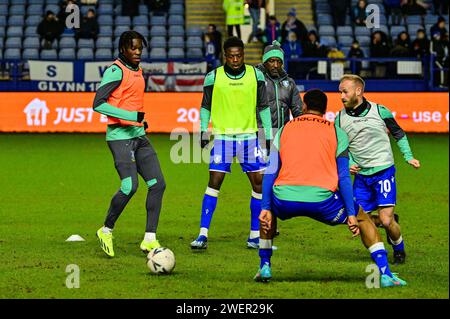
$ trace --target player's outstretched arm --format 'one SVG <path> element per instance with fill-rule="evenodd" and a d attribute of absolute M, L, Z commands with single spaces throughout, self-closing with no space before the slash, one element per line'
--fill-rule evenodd
<path fill-rule="evenodd" d="M 419 160 L 415 159 L 412 159 L 408 161 L 408 165 L 409 164 L 412 166 L 417 169 L 420 168 L 420 164 Z"/>

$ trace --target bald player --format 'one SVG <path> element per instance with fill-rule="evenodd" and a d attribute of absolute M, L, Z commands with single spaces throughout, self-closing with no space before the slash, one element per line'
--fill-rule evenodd
<path fill-rule="evenodd" d="M 389 109 L 384 106 L 365 99 L 364 95 L 365 81 L 357 75 L 344 75 L 340 81 L 339 90 L 344 107 L 338 114 L 335 122 L 335 126 L 342 129 L 349 137 L 349 149 L 351 157 L 350 172 L 355 175 L 353 190 L 356 201 L 367 214 L 378 210 L 378 216 L 372 216 L 375 223 L 383 226 L 386 230 L 388 241 L 393 246 L 394 264 L 401 264 L 405 262 L 406 255 L 400 227 L 394 215 L 394 210 L 396 203 L 396 185 L 394 159 L 387 131 L 393 136 L 406 162 L 416 169 L 420 168 L 420 162 L 413 155 L 406 134 L 396 121 Z"/>
<path fill-rule="evenodd" d="M 287 123 L 284 127 L 279 130 L 274 140 L 275 151 L 271 152 L 269 164 L 263 178 L 263 189 L 262 210 L 259 217 L 261 226 L 260 231 L 260 268 L 254 279 L 260 282 L 267 282 L 272 278 L 271 269 L 272 243 L 277 223 L 277 218 L 283 220 L 301 216 L 309 217 L 321 222 L 332 226 L 342 224 L 347 224 L 354 237 L 361 234 L 362 242 L 369 251 L 381 274 L 380 281 L 381 287 L 403 286 L 407 283 L 391 272 L 388 265 L 387 254 L 376 227 L 368 215 L 358 208 L 353 200 L 352 186 L 349 169 L 348 148 L 348 140 L 345 133 L 330 122 L 323 118 L 327 107 L 327 96 L 318 89 L 308 90 L 304 96 L 303 114 Z"/>

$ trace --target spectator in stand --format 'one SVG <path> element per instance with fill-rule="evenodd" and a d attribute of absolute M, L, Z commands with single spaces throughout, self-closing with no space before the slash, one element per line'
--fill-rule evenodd
<path fill-rule="evenodd" d="M 288 60 L 293 59 L 297 59 L 301 57 L 303 53 L 302 46 L 300 42 L 298 41 L 297 36 L 295 32 L 290 32 L 288 36 L 288 41 L 283 44 L 282 48 L 285 53 L 285 58 Z"/>
<path fill-rule="evenodd" d="M 139 14 L 139 8 L 140 0 L 123 0 L 121 1 L 122 7 L 122 16 L 131 16 L 129 17 L 138 16 Z"/>
<path fill-rule="evenodd" d="M 218 60 L 217 58 L 218 54 L 217 49 L 215 44 L 208 33 L 206 33 L 204 37 L 205 45 L 205 59 L 207 63 L 207 72 L 209 72 L 214 69 L 218 66 Z"/>
<path fill-rule="evenodd" d="M 423 58 L 423 57 L 428 55 L 430 51 L 430 42 L 426 35 L 426 33 L 424 29 L 419 29 L 417 32 L 416 39 L 412 42 L 412 47 L 414 54 L 417 58 Z"/>
<path fill-rule="evenodd" d="M 233 26 L 236 30 L 237 36 L 241 40 L 241 32 L 240 25 L 244 24 L 244 0 L 223 0 L 223 8 L 225 12 L 226 18 L 226 22 L 228 34 L 229 38 L 233 36 Z"/>
<path fill-rule="evenodd" d="M 320 42 L 320 38 L 314 30 L 310 30 L 308 34 L 308 39 L 303 45 L 303 56 L 306 57 L 326 57 L 327 53 L 327 51 L 326 47 L 322 46 Z"/>
<path fill-rule="evenodd" d="M 297 34 L 297 38 L 302 44 L 306 42 L 308 37 L 308 31 L 306 27 L 296 16 L 296 12 L 295 8 L 291 8 L 287 15 L 287 19 L 283 24 L 281 29 L 281 33 L 282 41 L 284 42 L 288 41 L 288 36 L 289 32 L 293 32 Z"/>
<path fill-rule="evenodd" d="M 421 15 L 425 15 L 427 10 L 430 6 L 426 4 L 419 0 L 403 0 L 401 7 L 402 13 L 405 16 Z"/>
<path fill-rule="evenodd" d="M 354 40 L 350 49 L 347 55 L 347 58 L 363 58 L 365 57 L 364 53 L 360 47 L 359 41 L 355 40 Z M 360 61 L 352 61 L 351 63 L 352 73 L 355 74 L 359 75 L 361 71 L 362 67 L 362 62 Z M 354 65 L 354 69 L 353 71 L 353 67 Z"/>
<path fill-rule="evenodd" d="M 370 51 L 370 58 L 386 58 L 390 57 L 390 47 L 387 35 L 381 31 L 377 31 L 372 34 L 371 38 Z M 386 64 L 383 62 L 371 62 L 371 68 L 374 76 L 377 77 L 384 78 L 386 74 Z"/>
<path fill-rule="evenodd" d="M 328 52 L 327 57 L 331 59 L 345 59 L 346 57 L 343 51 L 341 50 L 340 49 L 339 45 L 332 45 L 331 47 L 330 45 L 330 50 Z M 345 64 L 345 61 L 343 60 L 339 60 L 335 62 L 338 62 L 344 64 Z"/>
<path fill-rule="evenodd" d="M 333 17 L 335 27 L 336 26 L 343 26 L 345 25 L 346 17 L 347 12 L 350 6 L 351 1 L 349 0 L 328 0 L 329 5 L 331 10 L 331 13 Z"/>
<path fill-rule="evenodd" d="M 402 15 L 401 4 L 402 0 L 385 0 L 383 1 L 386 13 L 386 14 L 392 16 L 392 24 L 394 25 L 398 25 L 401 23 Z"/>
<path fill-rule="evenodd" d="M 162 16 L 167 15 L 169 8 L 169 4 L 170 6 L 169 0 L 146 0 L 143 2 L 147 5 L 149 12 L 156 16 Z"/>
<path fill-rule="evenodd" d="M 440 87 L 444 88 L 448 88 L 448 71 L 444 71 L 443 68 L 449 68 L 449 52 L 448 48 L 449 44 L 449 37 L 447 33 L 442 36 L 439 31 L 434 33 L 432 38 L 431 45 L 431 52 L 436 55 L 435 60 L 435 66 L 441 70 L 434 72 L 434 80 Z"/>
<path fill-rule="evenodd" d="M 409 34 L 405 31 L 399 34 L 396 39 L 394 47 L 391 49 L 390 54 L 393 57 L 411 57 L 413 56 L 413 52 Z"/>
<path fill-rule="evenodd" d="M 55 39 L 58 39 L 63 32 L 62 26 L 55 15 L 53 11 L 47 11 L 45 17 L 39 24 L 37 28 L 37 32 L 40 36 L 41 41 L 41 45 L 43 49 L 52 49 L 52 44 Z"/>
<path fill-rule="evenodd" d="M 448 15 L 449 9 L 449 1 L 447 0 L 433 0 L 433 2 L 434 14 L 439 15 Z"/>
<path fill-rule="evenodd" d="M 204 35 L 208 35 L 210 40 L 214 45 L 215 49 L 215 54 L 216 58 L 220 61 L 222 54 L 222 36 L 221 32 L 218 31 L 216 25 L 214 24 L 209 24 L 208 26 L 207 33 Z"/>
<path fill-rule="evenodd" d="M 249 38 L 249 42 L 254 42 L 258 41 L 257 36 L 259 32 L 258 32 L 260 21 L 260 17 L 262 5 L 263 5 L 262 0 L 245 0 L 245 1 L 248 5 L 249 12 L 252 20 L 252 32 Z"/>
<path fill-rule="evenodd" d="M 99 31 L 99 26 L 97 21 L 95 12 L 93 9 L 89 9 L 87 12 L 86 16 L 84 16 L 80 24 L 80 28 L 75 30 L 75 36 L 77 40 L 81 38 L 90 39 L 96 39 Z"/>
<path fill-rule="evenodd" d="M 354 24 L 358 26 L 365 26 L 366 24 L 366 20 L 367 16 L 366 12 L 367 2 L 364 0 L 359 0 L 356 6 L 353 7 L 352 12 L 352 16 Z"/>
<path fill-rule="evenodd" d="M 270 16 L 267 24 L 265 30 L 262 40 L 264 44 L 264 48 L 269 45 L 271 45 L 274 40 L 278 41 L 280 43 L 282 42 L 281 33 L 281 28 L 280 24 L 277 20 L 277 18 L 273 15 L 271 16 Z"/>
<path fill-rule="evenodd" d="M 441 16 L 440 16 L 437 21 L 437 23 L 432 26 L 430 30 L 430 34 L 434 35 L 437 31 L 438 33 L 439 31 L 441 38 L 445 37 L 445 34 L 448 33 L 448 32 L 445 25 L 445 19 Z"/>

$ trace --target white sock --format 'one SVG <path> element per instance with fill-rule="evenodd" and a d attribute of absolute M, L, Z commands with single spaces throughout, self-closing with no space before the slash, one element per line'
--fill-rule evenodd
<path fill-rule="evenodd" d="M 389 237 L 393 245 L 399 245 L 403 240 L 402 236 L 400 234 L 400 236 L 396 241 L 392 240 L 393 239 Z"/>
<path fill-rule="evenodd" d="M 114 230 L 107 227 L 103 226 L 102 231 L 102 232 L 106 234 L 109 234 Z"/>
<path fill-rule="evenodd" d="M 199 236 L 203 236 L 208 237 L 208 228 L 206 228 L 202 227 L 201 229 L 200 227 L 200 231 Z"/>
<path fill-rule="evenodd" d="M 266 239 L 260 239 L 259 248 L 262 249 L 271 249 L 276 247 L 274 246 L 272 246 L 272 240 Z"/>
<path fill-rule="evenodd" d="M 144 237 L 144 241 L 149 242 L 156 240 L 156 233 L 148 232 L 146 232 Z"/>
<path fill-rule="evenodd" d="M 258 229 L 257 231 L 251 230 L 250 233 L 249 238 L 251 239 L 258 238 L 260 235 L 260 233 Z"/>

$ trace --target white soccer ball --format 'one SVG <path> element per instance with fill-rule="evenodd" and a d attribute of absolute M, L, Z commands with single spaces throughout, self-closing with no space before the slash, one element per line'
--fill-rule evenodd
<path fill-rule="evenodd" d="M 151 272 L 157 274 L 168 274 L 172 272 L 176 264 L 175 257 L 174 253 L 169 249 L 164 247 L 155 248 L 150 251 L 147 256 L 148 260 L 147 265 Z"/>

